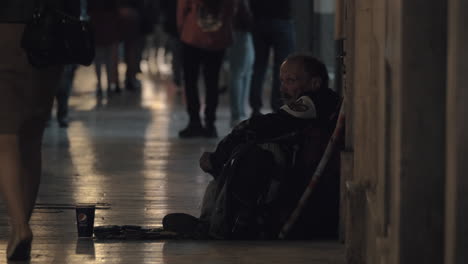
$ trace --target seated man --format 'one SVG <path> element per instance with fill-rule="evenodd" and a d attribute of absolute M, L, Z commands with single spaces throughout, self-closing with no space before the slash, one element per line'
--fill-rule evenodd
<path fill-rule="evenodd" d="M 200 159 L 200 166 L 202 170 L 213 175 L 214 179 L 207 188 L 204 199 L 200 219 L 181 214 L 170 214 L 163 219 L 164 229 L 180 232 L 198 232 L 197 236 L 223 239 L 242 238 L 275 238 L 288 212 L 273 212 L 284 205 L 284 200 L 280 194 L 287 198 L 293 196 L 298 199 L 307 184 L 301 180 L 301 190 L 295 189 L 295 195 L 289 195 L 291 188 L 286 192 L 277 187 L 273 193 L 274 186 L 282 185 L 293 171 L 291 162 L 294 151 L 285 151 L 284 145 L 292 145 L 278 143 L 280 138 L 310 127 L 320 128 L 329 126 L 331 116 L 337 112 L 341 99 L 335 92 L 328 88 L 328 75 L 325 65 L 313 57 L 305 54 L 294 54 L 285 59 L 280 69 L 281 92 L 285 103 L 278 112 L 253 117 L 237 125 L 230 134 L 221 140 L 214 152 L 204 152 Z M 262 208 L 271 207 L 262 214 L 259 204 L 266 204 Z"/>

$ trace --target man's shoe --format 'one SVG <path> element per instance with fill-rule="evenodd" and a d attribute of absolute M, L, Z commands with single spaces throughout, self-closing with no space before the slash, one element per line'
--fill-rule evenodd
<path fill-rule="evenodd" d="M 208 138 L 217 138 L 218 136 L 216 128 L 214 125 L 210 125 L 210 126 L 205 127 L 204 132 L 204 136 Z"/>
<path fill-rule="evenodd" d="M 199 223 L 199 219 L 191 215 L 183 213 L 172 213 L 165 216 L 164 217 L 162 221 L 163 225 L 163 229 L 166 231 L 170 231 L 179 233 L 184 234 L 189 234 L 195 232 Z"/>
<path fill-rule="evenodd" d="M 200 137 L 204 136 L 204 132 L 205 132 L 202 126 L 200 125 L 190 125 L 186 127 L 188 128 L 182 129 L 184 130 L 179 131 L 179 137 L 182 138 L 189 138 Z"/>

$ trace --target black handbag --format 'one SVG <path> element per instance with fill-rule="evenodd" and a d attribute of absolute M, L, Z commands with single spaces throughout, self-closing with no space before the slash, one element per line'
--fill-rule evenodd
<path fill-rule="evenodd" d="M 76 16 L 71 15 L 51 5 L 41 1 L 36 7 L 32 19 L 26 24 L 21 41 L 22 48 L 26 51 L 29 62 L 36 67 L 41 68 L 53 65 L 68 64 L 79 64 L 88 66 L 92 63 L 95 54 L 94 35 L 89 21 L 85 21 Z"/>

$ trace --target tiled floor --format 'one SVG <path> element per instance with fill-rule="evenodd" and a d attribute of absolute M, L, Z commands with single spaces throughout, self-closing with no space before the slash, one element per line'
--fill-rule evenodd
<path fill-rule="evenodd" d="M 318 263 L 339 264 L 344 263 L 344 246 L 338 242 L 286 241 L 120 241 L 105 242 L 77 239 L 73 204 L 85 202 L 99 203 L 95 225 L 130 225 L 160 226 L 162 217 L 169 212 L 183 212 L 198 215 L 204 189 L 211 177 L 198 169 L 198 158 L 203 151 L 212 149 L 219 140 L 196 139 L 182 140 L 177 137 L 177 133 L 187 122 L 182 98 L 165 75 L 150 73 L 148 67 L 143 67 L 145 74 L 141 75 L 143 86 L 142 93 L 125 93 L 97 103 L 94 93 L 95 81 L 92 67 L 78 69 L 73 95 L 70 101 L 72 122 L 68 129 L 60 129 L 54 122 L 46 131 L 44 147 L 44 173 L 38 201 L 31 223 L 35 235 L 31 263 L 221 263 Z M 4 263 L 8 229 L 4 205 L 0 203 L 0 263 Z M 229 112 L 225 93 L 219 111 L 218 131 L 221 136 L 229 131 Z"/>

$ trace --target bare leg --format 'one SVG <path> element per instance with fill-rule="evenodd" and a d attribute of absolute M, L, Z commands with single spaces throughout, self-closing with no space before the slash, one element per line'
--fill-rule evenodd
<path fill-rule="evenodd" d="M 42 169 L 42 160 L 41 153 L 42 139 L 44 128 L 43 123 L 38 121 L 31 121 L 26 123 L 20 133 L 19 140 L 19 145 L 21 160 L 23 189 L 24 193 L 25 210 L 28 222 L 30 219 L 37 197 Z"/>
<path fill-rule="evenodd" d="M 119 58 L 119 43 L 117 42 L 110 45 L 109 49 L 108 60 L 106 65 L 108 82 L 108 95 L 109 93 L 114 91 L 118 93 L 122 91 L 120 91 L 119 82 L 119 74 L 118 70 Z"/>
<path fill-rule="evenodd" d="M 127 66 L 125 78 L 125 88 L 128 90 L 137 90 L 141 87 L 140 86 L 136 78 L 138 66 L 140 62 L 138 59 L 137 49 L 138 47 L 138 41 L 134 39 L 129 39 L 124 42 L 125 56 L 125 62 Z"/>
<path fill-rule="evenodd" d="M 3 198 L 6 203 L 12 229 L 7 250 L 7 256 L 10 257 L 14 254 L 18 244 L 22 241 L 29 241 L 29 248 L 32 237 L 32 232 L 28 224 L 29 219 L 28 210 L 25 205 L 26 205 L 22 180 L 21 159 L 18 136 L 13 134 L 2 134 L 0 137 L 0 189 Z"/>
<path fill-rule="evenodd" d="M 4 120 L 5 114 L 12 114 L 12 119 L 5 118 L 6 125 L 0 134 L 0 194 L 5 202 L 8 213 L 11 230 L 7 251 L 7 258 L 11 260 L 24 260 L 29 258 L 33 234 L 29 225 L 29 221 L 34 205 L 39 184 L 40 172 L 40 149 L 42 134 L 44 127 L 44 120 L 49 115 L 53 97 L 61 75 L 62 67 L 54 67 L 38 70 L 30 66 L 20 47 L 20 42 L 24 29 L 24 25 L 18 24 L 0 24 L 0 35 L 4 36 L 0 41 L 2 63 L 0 63 L 0 89 L 2 94 L 0 106 L 7 106 L 0 111 L 3 115 L 0 119 Z M 12 104 L 5 104 L 5 100 L 12 101 Z"/>
<path fill-rule="evenodd" d="M 95 70 L 97 81 L 96 94 L 98 97 L 102 96 L 102 90 L 101 75 L 102 57 L 103 57 L 101 53 L 105 52 L 98 48 L 96 51 L 96 57 L 94 62 L 95 66 Z"/>

